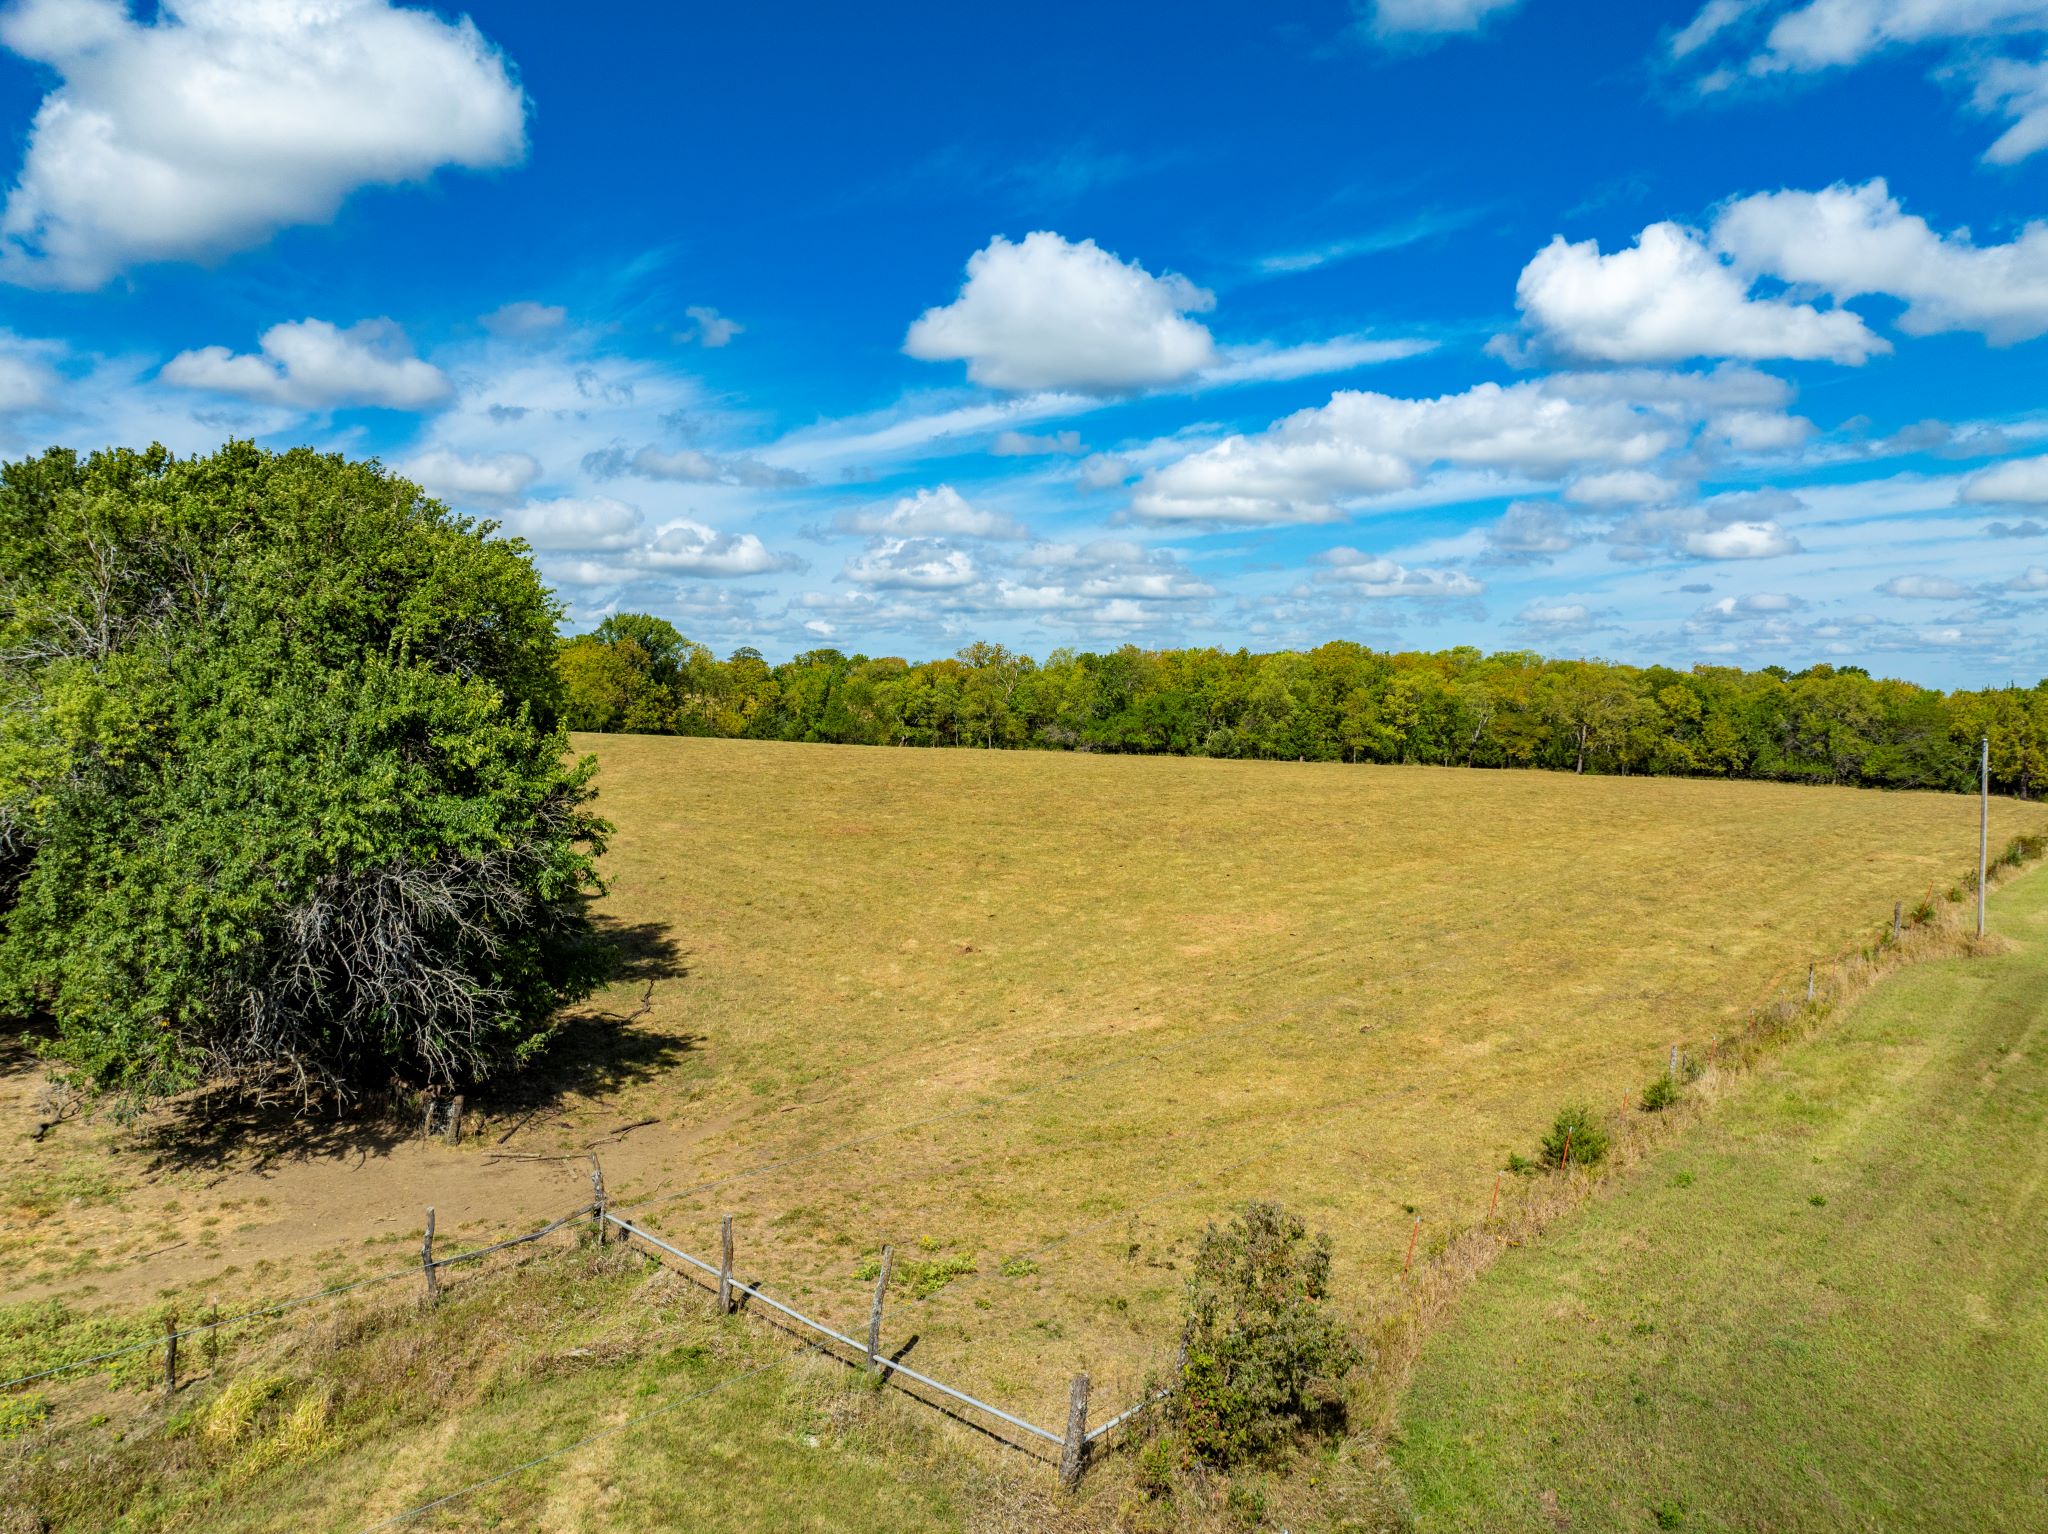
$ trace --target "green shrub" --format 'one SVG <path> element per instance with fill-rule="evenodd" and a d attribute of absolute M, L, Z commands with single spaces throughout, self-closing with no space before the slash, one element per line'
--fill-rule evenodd
<path fill-rule="evenodd" d="M 1570 1105 L 1560 1110 L 1540 1145 L 1540 1159 L 1544 1165 L 1553 1168 L 1569 1165 L 1593 1165 L 1603 1160 L 1609 1147 L 1607 1132 L 1590 1109 L 1582 1105 Z"/>
<path fill-rule="evenodd" d="M 1677 1080 L 1667 1073 L 1654 1079 L 1645 1087 L 1640 1096 L 1641 1111 L 1652 1113 L 1660 1112 L 1676 1103 L 1681 1095 L 1681 1089 Z"/>
<path fill-rule="evenodd" d="M 1186 1283 L 1182 1360 L 1168 1405 L 1169 1418 L 1190 1457 L 1215 1466 L 1242 1465 L 1270 1455 L 1298 1430 L 1332 1429 L 1342 1424 L 1341 1380 L 1359 1363 L 1358 1351 L 1326 1303 L 1331 1251 L 1327 1235 L 1310 1238 L 1302 1221 L 1269 1202 L 1252 1202 L 1226 1226 L 1209 1226 L 1201 1239 Z"/>

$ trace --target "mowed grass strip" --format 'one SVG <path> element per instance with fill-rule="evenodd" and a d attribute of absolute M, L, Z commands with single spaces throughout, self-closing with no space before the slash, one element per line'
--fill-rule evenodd
<path fill-rule="evenodd" d="M 1493 1172 L 1509 1149 L 1527 1149 L 1564 1097 L 1616 1108 L 1680 1040 L 1697 1045 L 1738 1025 L 1748 1006 L 1803 986 L 1807 961 L 1877 937 L 1897 901 L 1948 886 L 1975 861 L 1975 804 L 1961 797 L 1657 779 L 605 737 L 578 741 L 599 755 L 605 813 L 616 822 L 605 914 L 678 950 L 638 1028 L 688 1042 L 685 1067 L 622 1086 L 606 1114 L 663 1119 L 604 1152 L 614 1196 L 694 1251 L 710 1251 L 720 1213 L 737 1214 L 742 1271 L 848 1325 L 865 1311 L 861 1261 L 880 1247 L 974 1271 L 892 1311 L 887 1336 L 918 1339 L 912 1362 L 1057 1428 L 1068 1374 L 1085 1367 L 1120 1401 L 1170 1341 L 1180 1255 L 1202 1225 L 1247 1196 L 1281 1197 L 1335 1235 L 1339 1292 L 1364 1316 L 1391 1291 L 1415 1214 L 1430 1238 L 1484 1214 Z M 2038 807 L 1996 804 L 1994 835 L 2039 828 Z M 607 998 L 619 1013 L 638 1005 L 642 979 Z"/>
<path fill-rule="evenodd" d="M 1755 1081 L 1538 1245 L 1504 1254 L 1419 1357 L 1394 1448 L 1421 1530 L 1981 1530 L 2048 1528 L 2048 1276 L 2041 1239 L 2048 1222 L 2048 877 L 2035 874 L 1993 894 L 1993 925 L 2016 945 L 2004 955 L 1928 963 L 1894 977 L 1818 1037 L 1790 1048 Z"/>

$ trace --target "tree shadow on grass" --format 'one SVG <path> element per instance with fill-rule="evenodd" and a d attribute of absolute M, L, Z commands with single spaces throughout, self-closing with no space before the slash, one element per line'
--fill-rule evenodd
<path fill-rule="evenodd" d="M 664 923 L 624 923 L 598 916 L 598 935 L 617 952 L 611 983 L 630 982 L 640 986 L 639 1002 L 626 1012 L 582 1005 L 562 1013 L 546 1049 L 524 1067 L 464 1089 L 464 1137 L 496 1136 L 546 1115 L 572 1097 L 600 1098 L 665 1074 L 703 1042 L 700 1036 L 639 1026 L 651 1008 L 655 985 L 688 977 L 686 954 Z M 269 1100 L 234 1085 L 199 1088 L 160 1107 L 138 1131 L 138 1143 L 153 1154 L 148 1171 L 218 1170 L 259 1171 L 277 1162 L 384 1156 L 406 1141 L 420 1139 L 430 1099 L 437 1127 L 446 1123 L 447 1093 L 423 1095 L 399 1087 L 366 1097 L 347 1108 L 308 1106 L 287 1093 Z"/>

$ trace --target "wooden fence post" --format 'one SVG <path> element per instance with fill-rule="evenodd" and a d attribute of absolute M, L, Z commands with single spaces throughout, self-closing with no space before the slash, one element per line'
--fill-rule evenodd
<path fill-rule="evenodd" d="M 1895 904 L 1894 918 L 1892 926 L 1892 936 L 1894 945 L 1901 941 L 1903 902 L 1898 900 Z"/>
<path fill-rule="evenodd" d="M 892 1246 L 885 1244 L 882 1249 L 879 1272 L 872 1302 L 867 1341 L 867 1365 L 870 1372 L 877 1372 L 879 1368 L 880 1335 L 885 1295 L 892 1267 Z"/>
<path fill-rule="evenodd" d="M 204 1361 L 209 1372 L 217 1371 L 219 1360 L 219 1309 L 217 1301 L 209 1298 L 207 1328 L 202 1350 Z"/>
<path fill-rule="evenodd" d="M 604 1244 L 608 1238 L 606 1231 L 608 1204 L 604 1179 L 599 1159 L 594 1151 L 589 1153 L 590 1167 L 590 1178 L 593 1190 L 594 1209 L 597 1237 L 600 1244 Z"/>
<path fill-rule="evenodd" d="M 1811 1004 L 1815 997 L 1815 981 L 1816 965 L 1810 961 L 1806 993 L 1806 1001 Z"/>
<path fill-rule="evenodd" d="M 177 1383 L 177 1352 L 178 1340 L 176 1311 L 168 1312 L 165 1319 L 165 1351 L 163 1385 L 164 1394 L 168 1398 L 175 1394 Z"/>
<path fill-rule="evenodd" d="M 432 1136 L 435 1105 L 434 1099 L 429 1095 L 422 1098 L 423 1103 L 420 1136 L 423 1141 L 430 1140 Z"/>
<path fill-rule="evenodd" d="M 1074 1376 L 1070 1389 L 1069 1412 L 1065 1436 L 1063 1440 L 1059 1472 L 1060 1484 L 1065 1490 L 1072 1491 L 1078 1487 L 1086 1462 L 1087 1452 L 1086 1427 L 1090 1377 L 1084 1372 Z"/>
<path fill-rule="evenodd" d="M 460 1144 L 465 1102 L 464 1096 L 458 1094 L 453 1098 L 449 1108 L 446 1131 L 450 1144 Z"/>
<path fill-rule="evenodd" d="M 439 1290 L 438 1277 L 433 1251 L 435 1237 L 436 1215 L 434 1207 L 430 1206 L 426 1209 L 422 1249 L 422 1261 L 425 1303 L 430 1307 L 437 1303 Z"/>
<path fill-rule="evenodd" d="M 717 1294 L 718 1311 L 722 1315 L 730 1315 L 734 1309 L 732 1289 L 734 1260 L 733 1215 L 727 1214 L 721 1218 L 720 1234 L 721 1252 Z M 870 1352 L 871 1362 L 873 1349 L 871 1345 Z"/>

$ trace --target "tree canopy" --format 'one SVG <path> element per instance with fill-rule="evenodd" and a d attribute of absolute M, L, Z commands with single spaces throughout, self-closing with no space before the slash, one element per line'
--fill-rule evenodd
<path fill-rule="evenodd" d="M 604 826 L 588 812 L 590 764 L 567 759 L 554 631 L 559 612 L 519 543 L 495 538 L 377 466 L 301 450 L 278 454 L 235 442 L 208 456 L 180 459 L 160 448 L 79 455 L 60 449 L 0 468 L 0 1010 L 54 1021 L 53 1054 L 88 1082 L 143 1098 L 223 1076 L 347 1096 L 366 1086 L 455 1084 L 528 1056 L 544 1042 L 559 1004 L 588 990 L 605 962 L 584 907 Z"/>
<path fill-rule="evenodd" d="M 1697 775 L 1946 790 L 1974 787 L 1977 738 L 1990 735 L 1994 787 L 2032 797 L 2048 780 L 2048 684 L 1949 694 L 1827 663 L 1796 672 L 1703 665 L 1687 670 L 1472 649 L 1389 653 L 1338 640 L 1307 651 L 1147 650 L 1128 645 L 1103 654 L 1058 649 L 1041 662 L 993 643 L 973 643 L 951 658 L 917 663 L 816 649 L 775 667 L 747 648 L 722 661 L 660 620 L 621 614 L 591 634 L 564 641 L 560 659 L 569 719 L 580 729 L 924 746 L 1025 747 L 1242 757 Z"/>

